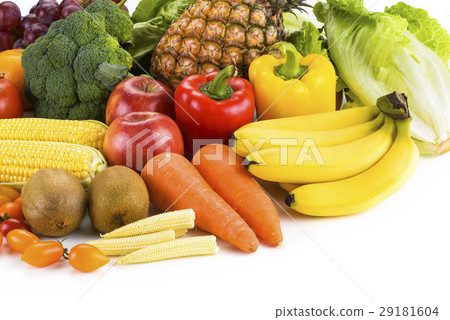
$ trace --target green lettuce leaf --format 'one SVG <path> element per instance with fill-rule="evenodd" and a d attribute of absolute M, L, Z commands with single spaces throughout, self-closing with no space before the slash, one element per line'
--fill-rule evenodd
<path fill-rule="evenodd" d="M 160 9 L 164 4 L 166 0 L 141 0 L 133 13 L 131 18 L 134 23 L 143 22 L 147 21 L 157 16 Z"/>
<path fill-rule="evenodd" d="M 335 65 L 339 76 L 348 86 L 351 92 L 365 105 L 374 105 L 378 97 L 385 95 L 393 91 L 404 92 L 407 96 L 413 120 L 411 127 L 412 136 L 435 150 L 439 149 L 450 136 L 450 73 L 447 67 L 437 54 L 417 39 L 408 29 L 408 21 L 400 16 L 382 12 L 370 12 L 364 8 L 362 0 L 329 0 L 325 2 L 318 2 L 314 8 L 314 13 L 319 21 L 323 22 L 329 47 L 329 54 Z"/>
<path fill-rule="evenodd" d="M 309 54 L 321 54 L 328 57 L 327 51 L 325 47 L 324 39 L 318 29 L 313 23 L 305 20 L 302 24 L 300 29 L 290 34 L 288 38 L 288 41 L 293 44 L 296 48 L 298 52 L 305 56 Z"/>
<path fill-rule="evenodd" d="M 132 33 L 130 44 L 127 48 L 134 60 L 141 64 L 143 68 L 148 68 L 153 50 L 156 48 L 160 40 L 173 22 L 177 20 L 181 15 L 191 4 L 195 3 L 195 0 L 141 0 L 132 16 L 133 21 L 135 22 Z"/>
<path fill-rule="evenodd" d="M 407 29 L 410 32 L 421 42 L 437 54 L 447 66 L 449 66 L 450 58 L 450 34 L 441 26 L 437 20 L 431 18 L 426 10 L 418 8 L 416 8 L 402 2 L 388 8 L 385 8 L 385 12 L 394 15 L 399 16 L 407 20 L 408 24 Z"/>

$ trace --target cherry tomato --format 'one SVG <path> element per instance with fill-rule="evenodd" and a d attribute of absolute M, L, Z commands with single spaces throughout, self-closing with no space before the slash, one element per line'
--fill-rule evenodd
<path fill-rule="evenodd" d="M 13 250 L 22 253 L 26 250 L 27 247 L 40 241 L 38 237 L 32 233 L 25 230 L 19 229 L 15 229 L 8 233 L 6 239 L 8 246 Z"/>
<path fill-rule="evenodd" d="M 95 270 L 107 264 L 110 260 L 104 253 L 94 246 L 87 244 L 81 244 L 74 247 L 70 250 L 69 257 L 69 263 L 76 269 L 83 272 L 90 272 Z"/>
<path fill-rule="evenodd" d="M 0 248 L 2 246 L 3 238 L 2 234 L 1 236 L 0 234 Z"/>
<path fill-rule="evenodd" d="M 17 229 L 22 229 L 31 232 L 31 228 L 30 227 L 26 222 L 17 220 L 15 219 L 8 219 L 3 221 L 0 225 L 0 232 L 4 238 L 5 237 L 6 237 L 8 233 L 12 230 Z"/>
<path fill-rule="evenodd" d="M 21 206 L 21 196 L 20 196 L 13 201 Z"/>
<path fill-rule="evenodd" d="M 65 251 L 61 243 L 56 241 L 43 241 L 31 245 L 27 247 L 23 254 L 21 259 L 27 263 L 33 266 L 38 267 L 45 267 L 55 263 L 63 256 Z"/>
<path fill-rule="evenodd" d="M 20 220 L 24 220 L 24 217 L 22 212 L 21 205 L 18 204 L 14 202 L 8 202 L 0 206 L 0 217 L 4 217 L 6 214 L 12 219 Z"/>
<path fill-rule="evenodd" d="M 0 76 L 0 119 L 9 118 L 21 118 L 23 115 L 23 100 L 21 95 L 19 91 L 13 84 L 13 83 L 6 79 L 4 77 L 1 73 Z"/>

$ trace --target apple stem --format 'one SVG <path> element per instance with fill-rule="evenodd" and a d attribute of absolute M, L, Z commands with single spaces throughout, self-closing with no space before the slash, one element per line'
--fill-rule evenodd
<path fill-rule="evenodd" d="M 146 83 L 145 92 L 147 92 L 148 94 L 149 90 L 148 92 L 149 87 L 149 83 L 147 81 Z"/>

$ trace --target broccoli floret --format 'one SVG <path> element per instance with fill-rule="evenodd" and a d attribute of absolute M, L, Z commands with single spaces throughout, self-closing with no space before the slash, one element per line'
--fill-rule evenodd
<path fill-rule="evenodd" d="M 57 35 L 60 34 L 61 25 L 64 23 L 64 20 L 57 20 L 51 24 L 48 30 L 46 35 L 48 40 L 52 39 L 53 38 Z"/>
<path fill-rule="evenodd" d="M 79 11 L 71 14 L 66 18 L 60 28 L 60 33 L 73 39 L 78 46 L 82 46 L 94 40 L 97 36 L 105 33 L 105 17 L 98 13 L 96 14 L 90 14 L 84 11 Z"/>
<path fill-rule="evenodd" d="M 100 105 L 100 106 L 96 104 L 92 103 L 78 103 L 72 107 L 69 112 L 67 119 L 74 120 L 80 120 L 84 119 L 85 114 L 91 114 L 92 118 L 90 119 L 102 121 L 106 108 L 106 104 Z"/>
<path fill-rule="evenodd" d="M 33 95 L 40 100 L 45 100 L 47 96 L 46 85 L 46 81 L 50 73 L 52 73 L 55 69 L 50 61 L 47 56 L 43 56 L 37 63 L 34 67 L 34 71 L 33 73 L 35 76 L 32 75 L 29 80 L 29 85 Z M 25 76 L 24 79 L 25 81 Z"/>
<path fill-rule="evenodd" d="M 63 107 L 55 104 L 51 102 L 39 100 L 39 101 L 35 103 L 34 108 L 34 116 L 40 118 L 63 119 L 67 119 L 67 116 L 71 108 L 69 107 Z"/>
<path fill-rule="evenodd" d="M 77 90 L 78 96 L 80 101 L 88 103 L 89 102 L 101 103 L 102 101 L 106 100 L 108 96 L 107 92 L 108 92 L 98 80 L 94 80 L 91 82 L 87 82 L 81 81 L 77 83 Z"/>
<path fill-rule="evenodd" d="M 76 88 L 76 84 L 72 68 L 68 66 L 64 66 L 66 67 L 52 71 L 47 78 L 46 83 L 46 91 L 48 95 L 48 100 L 54 104 L 59 105 L 63 107 L 70 107 L 75 104 L 76 104 L 78 100 Z M 61 90 L 62 87 L 65 90 Z"/>
<path fill-rule="evenodd" d="M 107 33 L 118 39 L 119 43 L 125 43 L 131 39 L 131 32 L 133 27 L 133 23 L 129 17 L 128 11 L 121 10 L 117 13 L 117 6 L 113 3 L 109 1 L 96 1 L 87 7 L 86 11 L 89 13 L 101 13 L 105 18 L 105 28 Z"/>
<path fill-rule="evenodd" d="M 113 63 L 117 59 L 116 54 L 117 49 L 120 49 L 119 44 L 107 34 L 101 34 L 92 41 L 79 49 L 79 50 L 73 64 L 75 72 L 75 76 L 84 80 L 87 81 L 95 79 L 94 75 L 97 68 L 102 62 L 108 62 Z M 128 61 L 121 61 L 120 65 L 125 63 Z"/>
<path fill-rule="evenodd" d="M 53 23 L 46 34 L 25 49 L 22 55 L 22 65 L 24 69 L 24 80 L 28 91 L 36 99 L 35 106 L 35 115 L 39 117 L 67 119 L 91 119 L 104 120 L 106 104 L 111 88 L 107 89 L 100 80 L 96 78 L 96 73 L 100 65 L 104 63 L 124 66 L 129 70 L 132 66 L 132 59 L 129 53 L 120 47 L 118 40 L 124 42 L 129 40 L 133 24 L 127 12 L 122 10 L 108 0 L 99 0 L 89 6 L 86 10 L 73 13 L 65 19 Z"/>
<path fill-rule="evenodd" d="M 48 51 L 47 56 L 54 66 L 56 68 L 60 68 L 71 65 L 77 54 L 79 48 L 72 39 L 62 34 L 57 34 L 53 39 L 48 45 Z"/>

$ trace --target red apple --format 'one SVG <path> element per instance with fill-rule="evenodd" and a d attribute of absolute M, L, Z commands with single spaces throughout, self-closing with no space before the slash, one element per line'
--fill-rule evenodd
<path fill-rule="evenodd" d="M 112 122 L 107 131 L 104 139 L 103 152 L 109 165 L 124 165 L 140 172 L 147 162 L 154 156 L 160 153 L 167 152 L 176 153 L 184 155 L 184 148 L 182 134 L 176 123 L 169 117 L 160 113 L 146 111 L 148 112 L 136 112 L 123 115 L 117 118 Z"/>
<path fill-rule="evenodd" d="M 175 118 L 173 91 L 169 88 L 156 80 L 147 77 L 138 76 L 134 77 L 128 78 L 119 83 L 110 94 L 106 110 L 106 124 L 108 125 L 116 118 L 124 114 L 127 114 L 132 112 L 147 111 L 159 112 L 167 115 L 173 119 Z"/>

